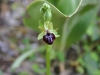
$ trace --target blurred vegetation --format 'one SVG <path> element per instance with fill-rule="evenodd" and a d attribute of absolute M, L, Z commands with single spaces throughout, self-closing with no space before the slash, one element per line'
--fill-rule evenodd
<path fill-rule="evenodd" d="M 33 30 L 33 32 L 39 33 L 38 24 L 40 19 L 42 19 L 42 23 L 43 21 L 42 17 L 39 11 L 42 4 L 46 1 L 48 1 L 51 7 L 52 13 L 53 15 L 52 20 L 54 27 L 55 28 L 59 28 L 58 33 L 59 35 L 60 33 L 60 37 L 56 39 L 56 40 L 51 51 L 51 68 L 53 71 L 52 73 L 56 75 L 56 74 L 65 75 L 77 74 L 88 75 L 100 75 L 100 58 L 99 60 L 100 54 L 100 0 L 82 0 L 82 3 L 81 0 L 45 0 L 45 1 L 39 0 L 35 0 L 28 5 L 26 14 L 23 19 L 24 25 L 25 25 Z M 37 59 L 43 57 L 45 60 L 45 52 L 46 48 L 44 43 L 41 41 L 39 41 L 39 46 L 35 48 L 32 49 L 31 46 L 30 39 L 25 38 L 20 42 L 24 43 L 25 47 L 25 48 L 21 50 L 21 49 L 18 50 L 20 54 L 20 56 L 14 60 L 14 62 L 11 67 L 14 72 L 16 72 L 16 69 L 19 68 L 24 61 L 25 59 L 31 62 L 37 60 Z M 45 64 L 44 62 L 41 68 L 41 63 L 34 62 L 31 66 L 32 71 L 35 75 L 40 74 L 46 75 L 45 74 Z M 31 75 L 30 73 L 26 71 L 27 72 L 22 71 L 24 72 L 21 72 L 17 75 Z M 0 71 L 0 75 L 3 75 L 3 71 L 1 69 Z M 70 72 L 70 74 L 65 73 L 68 71 Z M 15 8 L 14 4 L 13 7 L 14 8 Z M 34 36 L 37 37 L 37 35 Z M 69 70 L 71 69 L 71 72 Z M 65 74 L 62 74 L 63 73 Z"/>

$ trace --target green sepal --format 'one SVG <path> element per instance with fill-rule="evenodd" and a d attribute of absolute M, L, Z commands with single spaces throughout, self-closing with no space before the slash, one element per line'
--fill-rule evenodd
<path fill-rule="evenodd" d="M 49 30 L 53 30 L 53 26 L 52 22 L 50 22 L 48 28 Z"/>
<path fill-rule="evenodd" d="M 55 35 L 55 37 L 60 37 L 60 35 Z"/>
<path fill-rule="evenodd" d="M 45 30 L 48 30 L 48 24 L 46 23 L 44 23 L 44 26 Z"/>
<path fill-rule="evenodd" d="M 43 28 L 45 27 L 38 26 L 38 28 L 42 31 L 47 31 Z"/>
<path fill-rule="evenodd" d="M 53 30 L 51 30 L 49 31 L 55 35 L 57 34 L 57 31 Z"/>
<path fill-rule="evenodd" d="M 39 26 L 42 27 L 43 27 L 43 25 L 41 20 L 39 20 Z"/>
<path fill-rule="evenodd" d="M 44 31 L 39 34 L 37 39 L 39 40 L 42 39 L 45 34 L 45 31 Z"/>

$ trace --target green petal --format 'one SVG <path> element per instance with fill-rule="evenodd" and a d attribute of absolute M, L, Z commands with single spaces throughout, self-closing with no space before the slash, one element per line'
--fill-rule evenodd
<path fill-rule="evenodd" d="M 60 37 L 60 35 L 55 35 L 55 37 Z"/>
<path fill-rule="evenodd" d="M 45 34 L 44 30 L 43 32 L 42 32 L 39 34 L 37 39 L 39 40 L 42 39 Z"/>
<path fill-rule="evenodd" d="M 57 31 L 53 30 L 51 30 L 49 31 L 55 35 L 57 34 Z"/>
<path fill-rule="evenodd" d="M 45 31 L 45 29 L 43 27 L 39 26 L 38 27 L 41 31 Z"/>
<path fill-rule="evenodd" d="M 44 26 L 45 30 L 48 30 L 48 27 L 46 23 L 44 23 Z"/>
<path fill-rule="evenodd" d="M 53 30 L 53 25 L 51 21 L 48 28 L 49 30 Z"/>
<path fill-rule="evenodd" d="M 40 19 L 39 21 L 39 26 L 43 27 L 43 25 Z"/>

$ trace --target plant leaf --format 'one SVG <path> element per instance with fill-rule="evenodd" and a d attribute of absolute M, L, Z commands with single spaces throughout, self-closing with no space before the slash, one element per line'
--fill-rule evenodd
<path fill-rule="evenodd" d="M 98 6 L 94 5 L 88 5 L 86 6 L 78 13 L 73 17 L 72 16 L 73 20 L 71 18 L 69 23 L 70 25 L 67 31 L 68 32 L 67 35 L 67 42 L 66 40 L 67 46 L 69 46 L 73 43 L 80 39 L 85 32 L 89 25 L 96 15 L 98 11 Z M 75 21 L 77 22 L 72 22 Z M 71 24 L 72 23 L 74 24 Z"/>
<path fill-rule="evenodd" d="M 40 47 L 32 50 L 28 50 L 28 51 L 24 53 L 15 60 L 11 67 L 13 69 L 14 69 L 18 68 L 25 59 L 32 54 L 36 53 L 37 51 L 45 49 L 45 46 L 40 46 Z"/>
<path fill-rule="evenodd" d="M 91 5 L 97 4 L 98 2 L 98 0 L 91 0 L 93 1 L 89 0 L 83 0 L 82 2 L 82 6 Z"/>
<path fill-rule="evenodd" d="M 98 73 L 99 70 L 98 63 L 92 56 L 92 52 L 87 52 L 84 56 L 85 65 L 87 66 L 85 66 L 88 73 L 88 75 L 99 75 L 99 71 Z"/>
<path fill-rule="evenodd" d="M 60 0 L 45 0 L 51 3 L 56 6 L 57 6 L 57 5 Z"/>
<path fill-rule="evenodd" d="M 58 9 L 64 13 L 62 14 L 65 14 L 70 17 L 77 12 L 78 9 L 81 4 L 82 0 L 60 0 L 57 6 Z"/>

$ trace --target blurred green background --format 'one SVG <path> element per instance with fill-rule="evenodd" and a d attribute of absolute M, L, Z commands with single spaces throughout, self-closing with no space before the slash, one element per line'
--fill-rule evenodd
<path fill-rule="evenodd" d="M 0 0 L 0 75 L 45 75 L 46 70 L 45 55 L 46 48 L 45 43 L 41 40 L 37 41 L 37 37 L 40 31 L 38 28 L 39 19 L 40 21 L 41 19 L 43 23 L 43 20 L 41 15 L 39 11 L 40 8 L 45 1 L 48 1 L 51 7 L 51 11 L 53 15 L 51 22 L 52 20 L 54 27 L 55 28 L 59 28 L 58 33 L 59 35 L 60 33 L 60 37 L 56 39 L 56 40 L 51 51 L 51 74 L 54 75 L 78 75 L 76 74 L 85 75 L 100 75 L 100 58 L 99 60 L 100 54 L 100 0 L 47 0 L 43 1 L 39 0 Z"/>

